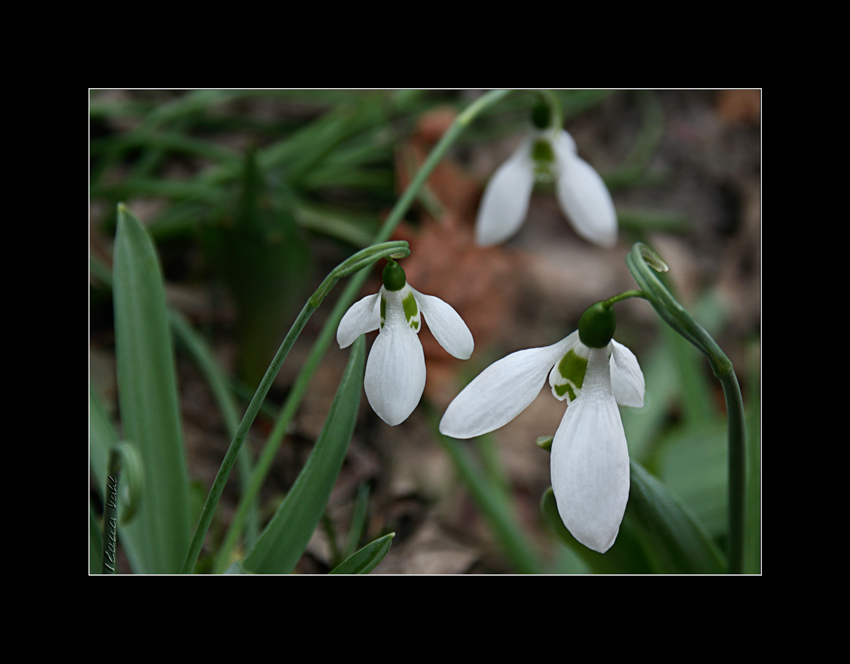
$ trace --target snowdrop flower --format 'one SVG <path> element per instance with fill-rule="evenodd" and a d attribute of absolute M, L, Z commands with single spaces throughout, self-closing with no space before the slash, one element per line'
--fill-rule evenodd
<path fill-rule="evenodd" d="M 571 222 L 577 234 L 590 242 L 610 249 L 617 241 L 617 218 L 610 194 L 600 175 L 586 162 L 577 155 L 575 141 L 566 131 L 551 127 L 542 130 L 538 129 L 523 141 L 511 157 L 499 167 L 487 185 L 478 212 L 475 232 L 478 245 L 487 246 L 505 241 L 516 233 L 526 218 L 531 194 L 535 182 L 554 181 L 557 199 L 561 210 Z"/>
<path fill-rule="evenodd" d="M 548 376 L 553 396 L 568 403 L 568 407 L 552 442 L 550 464 L 551 482 L 561 520 L 578 541 L 592 549 L 604 554 L 616 539 L 628 498 L 630 479 L 628 448 L 617 404 L 638 407 L 643 406 L 644 378 L 636 358 L 626 347 L 612 339 L 614 328 L 613 311 L 601 311 L 599 303 L 588 310 L 580 321 L 579 329 L 554 345 L 518 351 L 491 365 L 469 384 L 450 404 L 440 424 L 441 433 L 458 438 L 471 438 L 500 428 L 516 417 L 535 399 Z"/>
<path fill-rule="evenodd" d="M 424 390 L 426 375 L 424 352 L 418 336 L 423 314 L 435 338 L 446 351 L 460 359 L 469 359 L 474 349 L 473 338 L 465 323 L 451 306 L 439 298 L 420 293 L 407 284 L 404 270 L 391 258 L 383 272 L 383 285 L 378 293 L 364 297 L 350 307 L 340 322 L 337 332 L 337 340 L 341 348 L 346 348 L 362 334 L 378 329 L 379 334 L 372 347 L 365 367 L 364 386 L 368 401 L 377 415 L 389 425 L 394 426 L 406 420 L 418 404 Z"/>

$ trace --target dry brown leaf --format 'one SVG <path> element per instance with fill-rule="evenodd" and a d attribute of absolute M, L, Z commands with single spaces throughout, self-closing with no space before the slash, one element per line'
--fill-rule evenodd
<path fill-rule="evenodd" d="M 761 91 L 757 89 L 733 89 L 731 90 L 722 90 L 718 92 L 716 105 L 718 113 L 722 119 L 728 122 L 759 123 L 761 112 Z"/>

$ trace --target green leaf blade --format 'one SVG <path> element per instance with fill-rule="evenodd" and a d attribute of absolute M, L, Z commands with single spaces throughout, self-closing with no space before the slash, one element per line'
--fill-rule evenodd
<path fill-rule="evenodd" d="M 647 554 L 653 561 L 657 572 L 673 574 L 712 574 L 725 573 L 727 569 L 726 561 L 702 525 L 692 514 L 689 509 L 662 484 L 640 465 L 631 461 L 631 485 L 627 515 L 638 527 Z"/>
<path fill-rule="evenodd" d="M 350 556 L 330 572 L 330 574 L 367 574 L 375 568 L 385 556 L 389 550 L 395 533 L 390 533 L 368 544 Z"/>
<path fill-rule="evenodd" d="M 173 351 L 166 308 L 162 274 L 154 245 L 144 227 L 122 204 L 119 208 L 114 260 L 114 300 L 118 389 L 124 440 L 130 441 L 139 452 L 145 480 L 142 490 L 142 505 L 136 518 L 126 529 L 132 540 L 138 545 L 135 571 L 141 573 L 178 573 L 189 542 L 190 532 L 188 484 L 180 422 Z"/>
<path fill-rule="evenodd" d="M 300 558 L 324 510 L 332 489 L 343 463 L 354 428 L 359 407 L 365 362 L 365 341 L 362 335 L 353 345 L 347 365 L 323 429 L 301 473 L 278 510 L 258 539 L 255 546 L 242 563 L 244 569 L 252 573 L 288 574 L 292 571 Z"/>

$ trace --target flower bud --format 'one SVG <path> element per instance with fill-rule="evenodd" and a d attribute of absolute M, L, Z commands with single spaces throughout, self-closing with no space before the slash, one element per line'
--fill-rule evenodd
<path fill-rule="evenodd" d="M 383 283 L 387 291 L 399 291 L 406 285 L 406 276 L 404 270 L 394 261 L 389 259 L 382 273 Z"/>
<path fill-rule="evenodd" d="M 593 348 L 602 348 L 607 347 L 613 337 L 616 326 L 616 320 L 612 306 L 605 306 L 603 302 L 597 302 L 586 310 L 581 316 L 578 326 L 580 340 L 586 346 Z"/>

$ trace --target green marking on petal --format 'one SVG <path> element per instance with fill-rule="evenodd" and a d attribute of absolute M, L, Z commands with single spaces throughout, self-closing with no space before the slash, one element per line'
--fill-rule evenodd
<path fill-rule="evenodd" d="M 576 392 L 573 385 L 569 382 L 562 384 L 557 384 L 553 387 L 556 394 L 559 398 L 567 398 L 571 403 L 576 397 Z"/>
<path fill-rule="evenodd" d="M 418 329 L 419 321 L 417 317 L 419 310 L 414 296 L 412 292 L 410 292 L 403 298 L 402 303 L 406 319 L 413 329 Z"/>
<path fill-rule="evenodd" d="M 534 144 L 532 150 L 532 157 L 535 162 L 548 164 L 554 161 L 554 152 L 549 141 L 542 139 L 537 139 Z"/>
<path fill-rule="evenodd" d="M 386 298 L 381 294 L 380 309 L 380 325 L 382 329 L 385 323 L 386 315 Z"/>
<path fill-rule="evenodd" d="M 588 358 L 581 356 L 574 348 L 564 355 L 555 368 L 557 376 L 552 382 L 552 389 L 555 396 L 562 400 L 567 399 L 569 403 L 576 399 L 582 387 L 588 364 Z"/>
<path fill-rule="evenodd" d="M 558 365 L 558 370 L 561 376 L 569 381 L 578 388 L 581 388 L 586 372 L 588 364 L 588 358 L 583 357 L 576 353 L 575 349 L 571 349 L 561 360 Z"/>
<path fill-rule="evenodd" d="M 534 163 L 535 178 L 542 181 L 549 180 L 553 177 L 552 170 L 555 158 L 553 149 L 549 141 L 542 139 L 537 139 L 532 146 L 532 159 Z"/>

